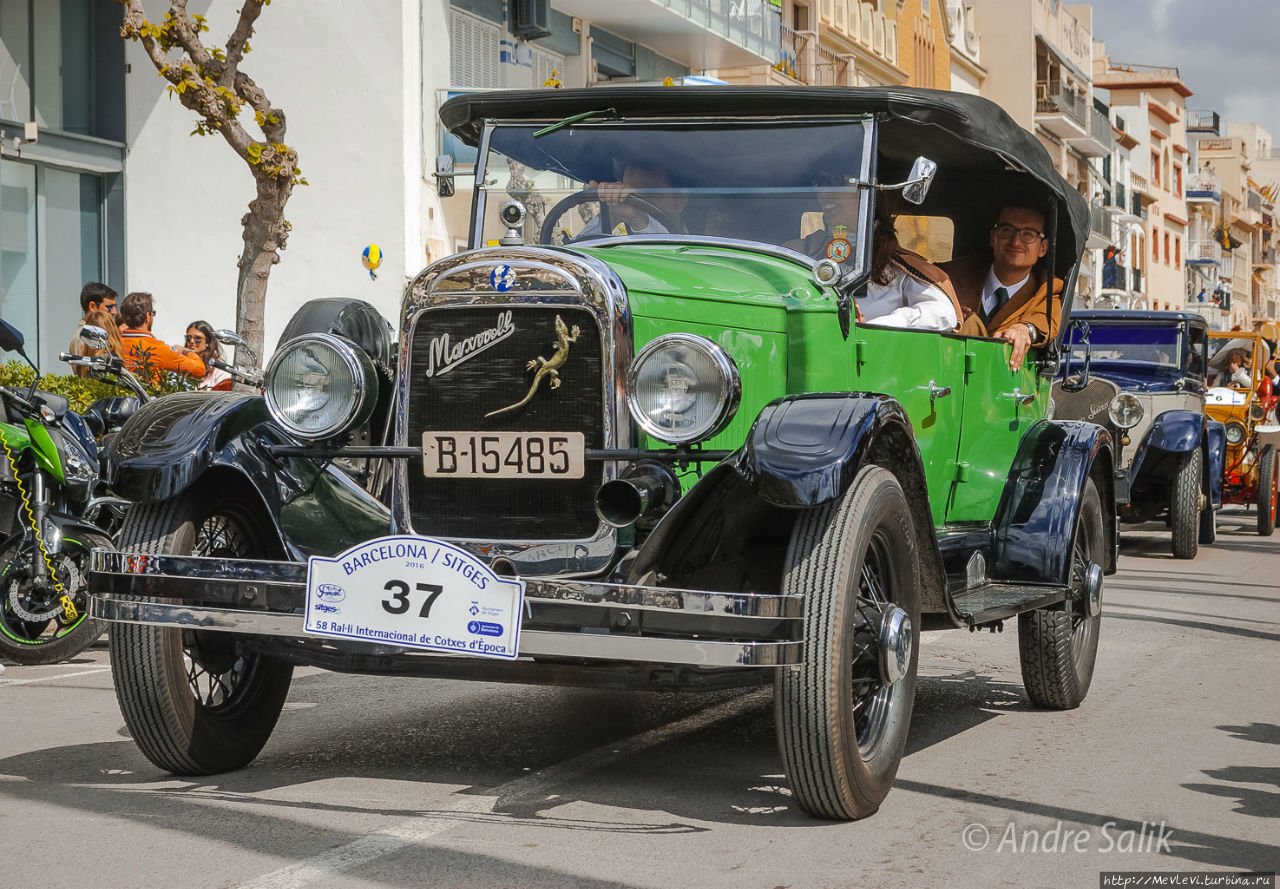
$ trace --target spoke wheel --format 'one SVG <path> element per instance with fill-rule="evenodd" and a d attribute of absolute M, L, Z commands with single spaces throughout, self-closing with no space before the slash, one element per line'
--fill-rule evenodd
<path fill-rule="evenodd" d="M 1094 670 L 1100 631 L 1101 612 L 1089 615 L 1086 600 L 1086 579 L 1090 564 L 1102 562 L 1106 544 L 1100 497 L 1091 478 L 1085 486 L 1078 513 L 1073 541 L 1069 598 L 1063 604 L 1019 614 L 1019 650 L 1024 685 L 1033 704 L 1047 709 L 1071 709 L 1079 706 L 1087 694 Z"/>
<path fill-rule="evenodd" d="M 144 755 L 162 769 L 179 774 L 208 774 L 240 768 L 252 760 L 269 738 L 283 706 L 293 667 L 260 655 L 248 638 L 228 633 L 121 624 L 113 630 L 111 657 L 117 696 L 129 730 Z M 120 533 L 120 549 L 130 551 L 233 557 L 265 557 L 254 542 L 264 539 L 252 515 L 229 500 L 204 501 L 190 493 L 166 502 L 134 505 Z"/>
<path fill-rule="evenodd" d="M 15 540 L 0 557 L 0 655 L 24 665 L 52 664 L 69 659 L 93 643 L 104 632 L 105 624 L 89 617 L 86 576 L 89 554 L 92 548 L 111 548 L 111 542 L 101 537 L 84 535 L 84 540 L 67 537 L 62 539 L 61 550 L 53 559 L 56 578 L 63 588 L 60 592 L 49 577 L 38 578 L 33 570 L 35 559 L 42 558 L 33 544 Z M 61 600 L 64 591 L 70 595 L 76 616 L 70 618 Z"/>
<path fill-rule="evenodd" d="M 778 742 L 797 804 L 812 815 L 835 819 L 855 819 L 873 814 L 890 790 L 904 751 L 913 701 L 918 653 L 919 598 L 917 553 L 909 507 L 899 483 L 887 469 L 865 466 L 841 500 L 809 511 L 797 521 L 787 553 L 783 593 L 805 596 L 804 664 L 779 671 L 775 687 Z"/>

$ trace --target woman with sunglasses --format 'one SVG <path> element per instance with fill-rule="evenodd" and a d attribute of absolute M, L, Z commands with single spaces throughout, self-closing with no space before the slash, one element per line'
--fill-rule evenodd
<path fill-rule="evenodd" d="M 219 342 L 210 324 L 202 320 L 196 320 L 189 325 L 185 337 L 185 347 L 198 355 L 205 364 L 207 374 L 197 383 L 197 389 L 206 390 L 229 391 L 232 386 L 232 379 L 228 372 L 214 366 L 212 360 L 222 358 Z"/>

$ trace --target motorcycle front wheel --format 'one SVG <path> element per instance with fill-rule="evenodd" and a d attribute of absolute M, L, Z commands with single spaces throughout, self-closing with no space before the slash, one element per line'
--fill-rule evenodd
<path fill-rule="evenodd" d="M 53 576 L 36 571 L 37 559 L 43 558 L 34 542 L 15 537 L 0 552 L 0 656 L 22 665 L 40 665 L 57 663 L 71 658 L 92 644 L 105 631 L 105 623 L 88 616 L 87 571 L 90 551 L 94 548 L 112 548 L 109 540 L 88 534 L 62 539 L 58 552 L 52 554 Z M 72 602 L 70 611 L 63 601 L 64 594 Z"/>

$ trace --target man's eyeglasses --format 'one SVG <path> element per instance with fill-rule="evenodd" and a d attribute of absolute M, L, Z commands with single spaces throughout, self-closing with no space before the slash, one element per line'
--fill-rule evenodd
<path fill-rule="evenodd" d="M 1030 227 L 1021 228 L 1005 223 L 1001 223 L 993 226 L 993 231 L 997 238 L 1003 240 L 1011 239 L 1016 235 L 1019 241 L 1025 245 L 1033 245 L 1045 236 L 1042 232 Z"/>

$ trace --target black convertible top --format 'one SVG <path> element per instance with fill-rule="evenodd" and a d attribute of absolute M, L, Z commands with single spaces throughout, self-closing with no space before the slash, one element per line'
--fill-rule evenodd
<path fill-rule="evenodd" d="M 740 86 L 621 86 L 584 89 L 481 92 L 454 97 L 440 108 L 440 120 L 465 143 L 477 146 L 485 120 L 558 121 L 584 112 L 614 110 L 621 119 L 825 117 L 874 114 L 881 119 L 878 148 L 882 164 L 894 172 L 882 179 L 905 173 L 915 156 L 924 155 L 939 163 L 939 173 L 923 210 L 962 219 L 980 212 L 993 219 L 999 203 L 1016 197 L 1058 207 L 1058 271 L 1078 261 L 1089 232 L 1089 209 L 1086 200 L 1058 174 L 1047 151 L 1035 136 L 1016 124 L 1001 107 L 981 97 L 945 91 L 900 87 L 875 88 Z M 983 246 L 985 240 L 976 239 L 963 247 Z"/>

